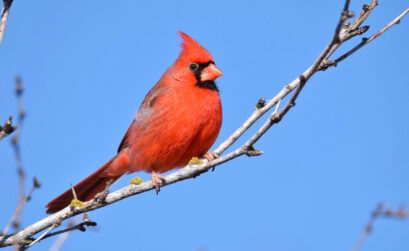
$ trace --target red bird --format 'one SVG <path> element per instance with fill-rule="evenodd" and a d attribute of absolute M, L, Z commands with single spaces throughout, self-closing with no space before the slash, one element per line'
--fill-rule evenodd
<path fill-rule="evenodd" d="M 177 32 L 183 40 L 182 51 L 177 59 L 145 97 L 134 120 L 127 131 L 118 148 L 117 155 L 96 171 L 74 187 L 78 200 L 87 201 L 91 199 L 98 193 L 105 189 L 107 182 L 114 182 L 124 174 L 143 171 L 152 173 L 152 180 L 157 192 L 164 178 L 156 173 L 162 173 L 186 165 L 192 157 L 201 157 L 211 160 L 218 157 L 215 153 L 207 152 L 215 141 L 221 128 L 222 118 L 222 109 L 217 86 L 214 80 L 223 74 L 216 66 L 213 59 L 209 52 L 193 39 L 183 32 Z M 54 213 L 68 206 L 73 199 L 72 190 L 69 189 L 46 205 L 48 213 Z"/>

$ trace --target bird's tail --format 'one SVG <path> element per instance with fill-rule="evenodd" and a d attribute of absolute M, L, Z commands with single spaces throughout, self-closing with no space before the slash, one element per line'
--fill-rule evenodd
<path fill-rule="evenodd" d="M 76 185 L 73 188 L 76 194 L 78 200 L 83 201 L 87 201 L 93 198 L 98 193 L 103 191 L 106 187 L 107 182 L 113 182 L 120 178 L 123 175 L 115 176 L 109 176 L 103 175 L 104 171 L 112 164 L 115 158 L 113 158 L 108 162 L 96 171 Z M 73 199 L 73 193 L 71 188 L 47 204 L 45 207 L 48 208 L 46 212 L 48 214 L 57 212 L 69 205 Z"/>

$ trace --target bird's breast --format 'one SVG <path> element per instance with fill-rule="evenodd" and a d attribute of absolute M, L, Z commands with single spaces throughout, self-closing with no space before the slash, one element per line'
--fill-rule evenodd
<path fill-rule="evenodd" d="M 136 170 L 163 172 L 186 165 L 192 157 L 199 157 L 208 151 L 215 141 L 221 128 L 222 118 L 222 110 L 221 103 L 218 92 L 201 88 L 195 87 L 193 88 L 185 88 L 170 91 L 156 101 L 155 106 L 152 108 L 150 117 L 145 119 L 141 134 L 136 137 L 133 145 L 131 158 Z"/>

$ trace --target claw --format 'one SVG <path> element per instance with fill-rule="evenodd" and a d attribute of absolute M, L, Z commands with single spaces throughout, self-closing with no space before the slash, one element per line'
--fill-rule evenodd
<path fill-rule="evenodd" d="M 166 183 L 166 179 L 162 176 L 157 174 L 153 171 L 152 172 L 152 182 L 155 187 L 157 195 L 158 194 L 160 190 L 160 186 L 162 182 L 164 184 Z"/>
<path fill-rule="evenodd" d="M 207 159 L 209 162 L 214 160 L 220 157 L 219 156 L 219 155 L 213 152 L 209 152 L 211 151 L 207 152 L 203 155 L 203 158 Z"/>

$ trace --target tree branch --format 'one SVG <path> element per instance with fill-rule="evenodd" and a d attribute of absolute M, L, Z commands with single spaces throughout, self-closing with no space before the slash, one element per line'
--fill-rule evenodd
<path fill-rule="evenodd" d="M 21 215 L 22 210 L 26 202 L 31 199 L 31 196 L 35 189 L 41 187 L 41 185 L 38 181 L 36 177 L 34 177 L 33 180 L 33 185 L 28 194 L 26 195 L 21 203 L 17 205 L 17 207 L 10 220 L 9 221 L 9 222 L 1 234 L 2 235 L 6 235 L 13 224 L 16 220 L 17 215 Z"/>
<path fill-rule="evenodd" d="M 401 18 L 407 14 L 408 12 L 409 14 L 409 8 L 408 8 L 397 17 L 393 20 L 387 25 L 369 38 L 363 38 L 361 42 L 362 43 L 360 43 L 349 51 L 341 56 L 335 60 L 334 61 L 334 66 L 348 57 L 367 44 L 382 34 L 394 25 L 399 23 Z"/>
<path fill-rule="evenodd" d="M 73 222 L 70 223 L 66 229 L 58 231 L 51 233 L 47 233 L 47 234 L 43 236 L 42 240 L 46 239 L 53 236 L 58 235 L 65 233 L 69 233 L 73 231 L 78 230 L 85 233 L 86 229 L 85 227 L 93 226 L 97 226 L 97 223 L 89 219 L 87 214 L 85 213 L 84 213 L 82 222 L 78 224 L 73 224 Z"/>
<path fill-rule="evenodd" d="M 4 35 L 8 19 L 10 8 L 13 2 L 13 0 L 3 0 L 3 8 L 1 13 L 0 28 L 0 44 L 1 46 Z"/>
<path fill-rule="evenodd" d="M 50 251 L 56 251 L 60 250 L 63 245 L 68 238 L 71 232 L 72 231 L 67 231 L 65 232 L 60 234 L 53 244 L 49 250 Z M 67 225 L 67 229 L 72 227 L 76 225 L 75 220 L 71 220 Z"/>
<path fill-rule="evenodd" d="M 260 99 L 257 104 L 254 112 L 243 124 L 218 147 L 213 151 L 217 154 L 220 155 L 238 139 L 248 129 L 267 112 L 276 106 L 275 110 L 253 136 L 248 141 L 238 148 L 223 156 L 210 162 L 204 161 L 200 164 L 195 164 L 189 165 L 180 170 L 165 176 L 165 183 L 161 186 L 166 186 L 190 178 L 194 178 L 218 165 L 245 154 L 251 156 L 258 155 L 253 146 L 265 133 L 272 126 L 281 120 L 295 104 L 295 102 L 308 80 L 317 72 L 323 69 L 323 65 L 329 65 L 327 60 L 340 45 L 348 40 L 352 37 L 360 35 L 366 32 L 368 28 L 358 27 L 367 17 L 370 13 L 370 10 L 361 13 L 351 27 L 346 20 L 352 17 L 353 13 L 348 10 L 350 1 L 346 0 L 341 16 L 338 22 L 332 39 L 315 61 L 307 70 L 286 86 L 272 99 L 265 104 L 265 100 Z M 98 196 L 90 201 L 85 203 L 85 207 L 68 207 L 35 223 L 16 233 L 0 238 L 0 247 L 5 246 L 24 243 L 30 237 L 57 223 L 70 218 L 76 215 L 98 209 L 119 201 L 128 197 L 155 189 L 151 181 L 147 181 L 138 185 L 132 184 L 104 196 Z M 278 104 L 295 89 L 296 89 L 287 103 L 280 111 L 278 108 Z M 371 6 L 377 1 L 372 1 Z M 355 25 L 356 29 L 352 29 Z"/>
<path fill-rule="evenodd" d="M 337 66 L 337 64 L 353 54 L 367 44 L 382 34 L 394 25 L 399 23 L 401 19 L 409 12 L 409 8 L 408 8 L 390 22 L 390 23 L 370 37 L 368 38 L 362 38 L 361 42 L 353 48 L 338 58 L 334 60 L 326 60 L 330 57 L 328 56 L 325 60 L 318 70 L 324 71 L 330 67 Z M 371 12 L 378 4 L 378 0 L 372 0 L 371 4 L 368 5 L 364 4 L 362 12 L 360 14 L 352 24 L 351 26 L 347 25 L 345 28 L 345 35 L 342 39 L 344 42 L 355 36 L 360 35 L 366 32 L 370 28 L 367 26 L 359 27 L 366 19 Z M 332 50 L 331 54 L 337 49 L 339 45 Z"/>
<path fill-rule="evenodd" d="M 22 132 L 23 124 L 25 117 L 25 113 L 23 105 L 22 96 L 23 92 L 22 81 L 18 75 L 15 80 L 15 93 L 17 105 L 18 113 L 18 125 L 19 129 L 12 139 L 12 143 L 15 155 L 17 171 L 18 175 L 18 184 L 17 203 L 16 208 L 15 215 L 13 215 L 13 226 L 15 231 L 19 230 L 21 219 L 21 215 L 23 207 L 26 201 L 24 194 L 25 188 L 25 172 L 23 167 L 23 163 L 21 153 L 20 143 Z M 35 187 L 33 184 L 33 191 Z"/>
<path fill-rule="evenodd" d="M 388 218 L 402 220 L 406 218 L 407 216 L 407 208 L 403 207 L 401 207 L 396 210 L 394 210 L 386 206 L 382 203 L 379 203 L 377 207 L 375 208 L 370 217 L 361 234 L 356 242 L 352 248 L 351 251 L 358 251 L 361 246 L 366 238 L 372 231 L 374 222 L 378 219 L 381 218 Z"/>
<path fill-rule="evenodd" d="M 15 93 L 17 105 L 18 113 L 18 125 L 19 129 L 12 139 L 12 143 L 15 155 L 16 160 L 16 164 L 18 176 L 18 184 L 17 203 L 16 208 L 9 222 L 3 231 L 0 235 L 6 235 L 12 226 L 15 231 L 19 230 L 21 222 L 22 211 L 24 206 L 27 201 L 31 199 L 32 194 L 36 188 L 40 188 L 41 185 L 38 181 L 36 177 L 33 178 L 33 185 L 31 189 L 27 195 L 24 195 L 25 185 L 25 173 L 23 168 L 23 164 L 21 155 L 20 142 L 25 114 L 22 98 L 23 90 L 21 77 L 17 76 L 15 80 Z M 11 129 L 11 116 L 6 123 Z M 21 245 L 16 246 L 14 250 L 21 250 Z"/>

